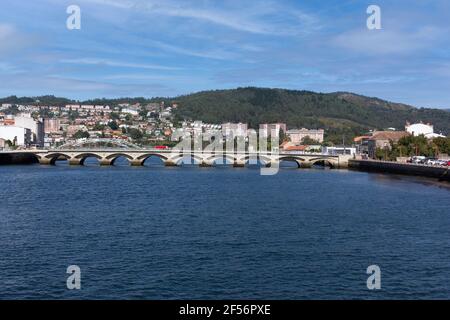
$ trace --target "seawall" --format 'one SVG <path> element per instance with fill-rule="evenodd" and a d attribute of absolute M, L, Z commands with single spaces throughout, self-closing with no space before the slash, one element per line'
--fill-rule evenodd
<path fill-rule="evenodd" d="M 368 160 L 349 160 L 349 168 L 357 170 L 366 171 L 389 173 L 408 175 L 415 176 L 421 176 L 425 177 L 436 178 L 442 181 L 446 181 L 450 182 L 450 168 L 448 167 L 431 166 L 416 164 L 403 163 L 386 161 Z"/>
<path fill-rule="evenodd" d="M 27 153 L 2 153 L 4 152 L 0 153 L 0 165 L 14 165 L 31 164 L 38 163 L 38 161 L 34 155 Z"/>

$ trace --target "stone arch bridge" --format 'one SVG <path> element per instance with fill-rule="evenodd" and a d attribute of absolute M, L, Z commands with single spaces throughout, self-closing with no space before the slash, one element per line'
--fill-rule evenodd
<path fill-rule="evenodd" d="M 142 166 L 147 158 L 154 157 L 161 158 L 166 166 L 175 166 L 180 164 L 182 160 L 190 157 L 201 166 L 213 166 L 216 162 L 221 160 L 231 164 L 236 167 L 242 167 L 249 163 L 254 163 L 258 162 L 268 167 L 282 161 L 291 161 L 296 163 L 299 168 L 307 168 L 317 164 L 328 166 L 334 168 L 344 168 L 348 167 L 348 161 L 353 156 L 345 155 L 331 155 L 287 152 L 273 153 L 245 152 L 221 152 L 191 151 L 148 149 L 57 149 L 53 150 L 30 150 L 21 152 L 31 153 L 36 157 L 40 164 L 47 165 L 55 164 L 56 160 L 67 160 L 70 165 L 83 165 L 86 159 L 90 157 L 97 158 L 100 164 L 104 166 L 113 165 L 116 160 L 120 157 L 127 158 L 131 165 L 136 166 Z"/>

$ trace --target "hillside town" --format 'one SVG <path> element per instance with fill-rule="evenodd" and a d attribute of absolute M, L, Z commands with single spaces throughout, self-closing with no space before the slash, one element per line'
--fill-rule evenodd
<path fill-rule="evenodd" d="M 45 149 L 55 148 L 71 142 L 89 139 L 115 139 L 132 143 L 145 147 L 157 146 L 172 147 L 179 141 L 173 138 L 173 133 L 179 129 L 192 133 L 206 133 L 212 131 L 221 131 L 224 139 L 230 136 L 246 136 L 249 125 L 245 123 L 206 124 L 200 121 L 176 121 L 173 112 L 179 106 L 175 103 L 168 106 L 162 103 L 137 104 L 122 103 L 115 106 L 75 104 L 60 106 L 2 104 L 0 108 L 0 150 Z M 334 145 L 327 142 L 325 129 L 288 128 L 285 123 L 271 123 L 259 125 L 260 132 L 280 132 L 280 150 L 290 152 L 357 155 L 366 158 L 405 161 L 410 161 L 412 156 L 430 156 L 415 146 L 413 151 L 400 148 L 398 154 L 392 154 L 398 143 L 408 137 L 420 137 L 427 141 L 434 141 L 439 138 L 449 140 L 443 135 L 435 132 L 432 123 L 406 123 L 404 130 L 393 128 L 369 131 L 366 135 L 355 137 L 352 142 L 343 140 L 341 145 Z M 435 150 L 433 157 L 449 159 L 445 150 Z"/>

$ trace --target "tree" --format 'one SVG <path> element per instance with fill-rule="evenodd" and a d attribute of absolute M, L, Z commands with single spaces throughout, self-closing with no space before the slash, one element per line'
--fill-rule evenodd
<path fill-rule="evenodd" d="M 73 136 L 74 139 L 81 139 L 86 138 L 86 139 L 90 137 L 90 134 L 86 131 L 84 131 L 80 130 L 76 132 Z"/>
<path fill-rule="evenodd" d="M 118 120 L 120 117 L 120 115 L 119 114 L 115 112 L 111 112 L 110 114 L 110 118 L 114 120 Z"/>
<path fill-rule="evenodd" d="M 128 131 L 128 133 L 133 140 L 139 140 L 143 138 L 143 133 L 139 130 L 134 128 L 130 128 Z"/>
<path fill-rule="evenodd" d="M 69 114 L 68 116 L 70 121 L 74 121 L 75 119 L 79 117 L 79 115 L 78 111 L 74 110 L 76 111 L 71 110 L 70 109 Z"/>
<path fill-rule="evenodd" d="M 112 130 L 118 130 L 119 128 L 119 127 L 116 121 L 114 120 L 110 122 L 109 121 L 108 125 L 111 129 Z"/>
<path fill-rule="evenodd" d="M 143 118 L 142 119 L 146 120 L 148 118 L 147 116 L 148 112 L 144 109 L 146 108 L 142 108 L 139 113 L 139 116 Z"/>
<path fill-rule="evenodd" d="M 450 154 L 450 137 L 443 138 L 441 137 L 437 137 L 439 138 L 434 138 L 432 142 L 433 146 L 433 149 L 437 151 L 440 154 Z"/>
<path fill-rule="evenodd" d="M 313 139 L 308 136 L 304 137 L 301 141 L 301 144 L 304 145 L 319 145 L 321 144 L 317 141 Z"/>
<path fill-rule="evenodd" d="M 104 130 L 105 126 L 104 125 L 97 122 L 94 127 L 93 129 L 96 131 L 100 131 Z"/>

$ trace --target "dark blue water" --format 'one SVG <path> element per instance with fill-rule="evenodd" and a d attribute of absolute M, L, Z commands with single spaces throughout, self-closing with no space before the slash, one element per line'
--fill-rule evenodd
<path fill-rule="evenodd" d="M 337 299 L 350 298 L 377 299 L 388 298 L 450 298 L 450 189 L 424 181 L 349 171 L 284 169 L 276 176 L 260 176 L 258 170 L 225 168 L 97 167 L 38 166 L 0 166 L 0 299 L 22 298 L 45 299 L 111 299 L 127 298 L 148 299 Z M 67 290 L 66 285 L 66 267 L 74 264 L 80 266 L 82 274 L 81 290 Z M 380 265 L 382 290 L 368 291 L 366 268 L 372 264 Z"/>

